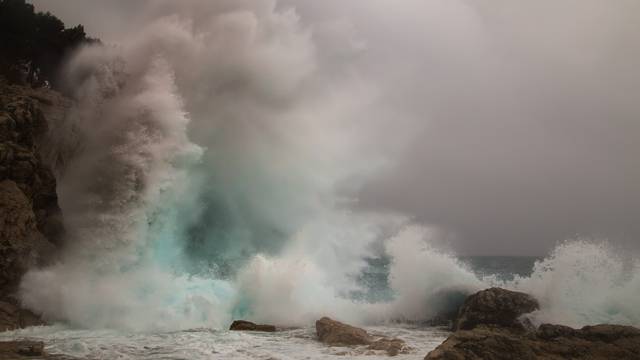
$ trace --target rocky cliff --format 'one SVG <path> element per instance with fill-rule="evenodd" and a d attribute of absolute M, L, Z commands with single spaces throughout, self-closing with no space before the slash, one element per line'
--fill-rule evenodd
<path fill-rule="evenodd" d="M 42 159 L 41 153 L 42 145 L 46 140 L 49 126 L 44 109 L 51 111 L 59 111 L 57 102 L 61 97 L 46 89 L 35 90 L 29 87 L 10 85 L 0 78 L 0 330 L 26 326 L 37 322 L 37 317 L 27 311 L 20 309 L 19 304 L 14 296 L 22 276 L 29 268 L 42 265 L 51 260 L 55 253 L 56 247 L 60 244 L 63 232 L 62 218 L 57 196 L 55 178 L 51 170 Z"/>

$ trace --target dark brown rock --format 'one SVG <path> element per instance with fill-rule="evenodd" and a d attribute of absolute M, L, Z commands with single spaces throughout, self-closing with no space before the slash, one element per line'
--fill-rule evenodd
<path fill-rule="evenodd" d="M 395 356 L 402 353 L 407 353 L 410 349 L 403 340 L 396 338 L 382 338 L 373 342 L 369 345 L 368 349 L 373 350 L 381 350 L 386 352 L 390 356 Z"/>
<path fill-rule="evenodd" d="M 26 342 L 24 343 L 19 345 L 16 352 L 21 355 L 30 356 L 42 356 L 44 352 L 44 346 L 43 342 Z"/>
<path fill-rule="evenodd" d="M 604 360 L 608 359 L 635 360 L 640 359 L 640 330 L 629 326 L 607 325 L 588 326 L 578 330 L 558 325 L 542 325 L 537 331 L 528 333 L 516 331 L 506 328 L 480 326 L 468 331 L 464 330 L 458 331 L 453 334 L 439 346 L 424 358 L 428 360 L 461 360 L 465 359 L 474 360 L 541 359 L 565 359 Z"/>
<path fill-rule="evenodd" d="M 492 288 L 469 296 L 461 308 L 456 325 L 457 330 L 440 345 L 426 356 L 426 360 L 496 360 L 519 359 L 527 360 L 540 359 L 581 359 L 588 360 L 623 359 L 640 359 L 640 330 L 629 326 L 611 325 L 586 326 L 581 329 L 575 329 L 561 325 L 544 324 L 535 329 L 523 325 L 519 319 L 522 315 L 538 309 L 538 302 L 527 294 L 496 288 Z"/>
<path fill-rule="evenodd" d="M 565 337 L 574 336 L 575 332 L 573 328 L 567 326 L 559 325 L 547 324 L 543 324 L 537 329 L 536 334 L 538 338 L 545 340 L 551 340 L 560 337 Z"/>
<path fill-rule="evenodd" d="M 478 292 L 468 297 L 464 302 L 459 311 L 457 319 L 454 326 L 454 330 L 468 330 L 480 325 L 494 325 L 503 327 L 516 328 L 520 329 L 524 328 L 523 323 L 520 319 L 521 316 L 539 309 L 539 305 L 537 300 L 528 294 L 497 288 L 492 288 Z"/>
<path fill-rule="evenodd" d="M 240 320 L 235 320 L 230 326 L 229 330 L 238 331 L 253 331 L 272 332 L 276 332 L 276 327 L 272 325 L 256 324 L 248 321 Z"/>
<path fill-rule="evenodd" d="M 29 268 L 37 265 L 43 261 L 42 257 L 52 251 L 52 246 L 37 229 L 36 218 L 29 200 L 15 182 L 8 180 L 0 181 L 0 289 L 6 289 L 5 294 L 10 293 L 11 289 L 15 288 L 23 273 Z"/>
<path fill-rule="evenodd" d="M 319 340 L 324 343 L 329 345 L 336 346 L 365 345 L 372 344 L 373 340 L 369 334 L 363 329 L 359 328 L 333 320 L 327 317 L 324 317 L 316 321 L 316 330 Z"/>
<path fill-rule="evenodd" d="M 32 357 L 40 357 L 44 355 L 44 345 L 42 342 L 32 341 L 11 341 L 7 342 L 0 342 L 0 359 L 24 359 Z"/>
<path fill-rule="evenodd" d="M 5 360 L 22 360 L 27 359 L 50 360 L 79 360 L 79 359 L 63 355 L 55 355 L 49 354 L 45 351 L 43 342 L 35 341 L 5 341 L 0 343 L 0 359 Z"/>
<path fill-rule="evenodd" d="M 39 323 L 36 315 L 21 308 L 12 296 L 14 296 L 22 276 L 28 269 L 50 263 L 55 256 L 56 248 L 53 244 L 59 244 L 63 233 L 62 217 L 57 198 L 55 177 L 41 156 L 42 146 L 48 136 L 48 122 L 40 106 L 41 101 L 32 96 L 40 90 L 8 85 L 0 79 L 0 330 L 19 328 Z M 56 101 L 48 101 L 48 109 L 57 108 Z"/>
<path fill-rule="evenodd" d="M 53 99 L 46 104 L 47 113 L 54 113 L 56 117 L 60 117 L 59 111 L 69 105 L 60 96 L 49 90 L 38 90 L 17 86 L 10 86 L 0 80 L 0 180 L 8 179 L 14 181 L 30 201 L 35 215 L 38 229 L 51 242 L 56 243 L 60 241 L 63 231 L 61 212 L 58 204 L 55 178 L 50 168 L 42 158 L 44 144 L 48 141 L 49 125 L 46 117 L 40 106 L 42 97 Z"/>
<path fill-rule="evenodd" d="M 13 329 L 23 328 L 31 326 L 43 325 L 44 323 L 38 315 L 26 309 L 20 307 L 15 299 L 9 298 L 0 299 L 0 331 L 15 330 Z"/>

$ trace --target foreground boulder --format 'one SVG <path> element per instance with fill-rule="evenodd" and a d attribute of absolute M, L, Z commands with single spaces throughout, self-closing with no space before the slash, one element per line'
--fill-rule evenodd
<path fill-rule="evenodd" d="M 229 330 L 236 331 L 252 331 L 271 332 L 276 332 L 276 327 L 272 325 L 256 324 L 248 321 L 240 320 L 235 320 L 230 326 Z"/>
<path fill-rule="evenodd" d="M 623 359 L 640 359 L 640 330 L 629 326 L 609 325 L 586 326 L 581 329 L 574 329 L 566 326 L 545 324 L 536 329 L 530 324 L 522 320 L 522 316 L 539 308 L 538 302 L 529 295 L 497 288 L 491 288 L 477 293 L 468 297 L 461 308 L 454 327 L 456 331 L 440 345 L 426 356 L 426 360 L 496 360 L 519 359 L 525 360 L 544 359 L 581 359 L 588 360 Z"/>
<path fill-rule="evenodd" d="M 537 300 L 528 294 L 497 288 L 492 288 L 478 292 L 468 297 L 464 302 L 459 311 L 457 320 L 454 324 L 454 330 L 469 330 L 481 324 L 490 325 L 518 329 L 524 328 L 523 322 L 520 320 L 521 316 L 539 309 L 539 304 Z"/>
<path fill-rule="evenodd" d="M 316 321 L 316 330 L 319 340 L 324 343 L 329 345 L 336 346 L 363 345 L 371 344 L 374 341 L 364 329 L 359 328 L 333 320 L 327 317 L 324 317 Z"/>
<path fill-rule="evenodd" d="M 524 360 L 551 359 L 574 359 L 595 360 L 618 359 L 625 360 L 640 359 L 640 330 L 629 326 L 611 325 L 586 326 L 581 329 L 573 329 L 565 326 L 545 324 L 536 331 L 532 332 L 520 332 L 507 328 L 494 327 L 482 325 L 471 330 L 461 330 L 456 332 L 434 350 L 426 356 L 424 360 L 501 360 L 520 359 Z"/>

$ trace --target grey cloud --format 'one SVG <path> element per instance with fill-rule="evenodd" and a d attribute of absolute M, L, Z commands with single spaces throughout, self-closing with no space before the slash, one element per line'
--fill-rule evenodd
<path fill-rule="evenodd" d="M 570 0 L 513 2 L 509 1 L 334 1 L 315 2 L 280 1 L 279 7 L 294 7 L 317 41 L 321 67 L 349 61 L 350 65 L 340 71 L 352 71 L 376 84 L 381 100 L 367 111 L 354 115 L 362 117 L 369 147 L 386 154 L 390 164 L 367 182 L 357 195 L 361 207 L 394 210 L 414 216 L 418 221 L 436 225 L 452 234 L 452 246 L 466 254 L 543 254 L 556 242 L 577 235 L 604 237 L 619 245 L 637 249 L 640 237 L 640 118 L 640 72 L 640 46 L 636 40 L 640 29 L 640 3 L 633 1 Z M 84 23 L 89 32 L 110 40 L 135 31 L 147 14 L 139 13 L 145 1 L 36 1 L 36 7 L 54 12 L 70 24 Z M 157 12 L 171 12 L 169 4 L 157 5 Z M 361 49 L 357 54 L 339 49 L 349 47 Z"/>

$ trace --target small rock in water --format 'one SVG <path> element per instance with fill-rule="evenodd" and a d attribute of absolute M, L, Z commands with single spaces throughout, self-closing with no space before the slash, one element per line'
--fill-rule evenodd
<path fill-rule="evenodd" d="M 273 325 L 257 324 L 247 321 L 241 320 L 234 320 L 229 329 L 229 330 L 238 331 L 252 331 L 271 332 L 275 332 L 277 328 Z"/>
<path fill-rule="evenodd" d="M 40 356 L 43 354 L 44 350 L 44 346 L 43 342 L 24 342 L 26 343 L 20 345 L 17 349 L 17 353 L 22 355 L 29 356 Z"/>
<path fill-rule="evenodd" d="M 396 338 L 389 339 L 387 338 L 382 338 L 370 344 L 368 348 L 372 350 L 382 350 L 386 351 L 389 356 L 395 356 L 401 353 L 407 353 L 409 349 L 404 341 L 400 339 Z"/>
<path fill-rule="evenodd" d="M 46 355 L 44 352 L 44 343 L 37 341 L 10 341 L 6 342 L 0 342 L 0 359 L 19 359 L 33 357 L 41 357 Z"/>

